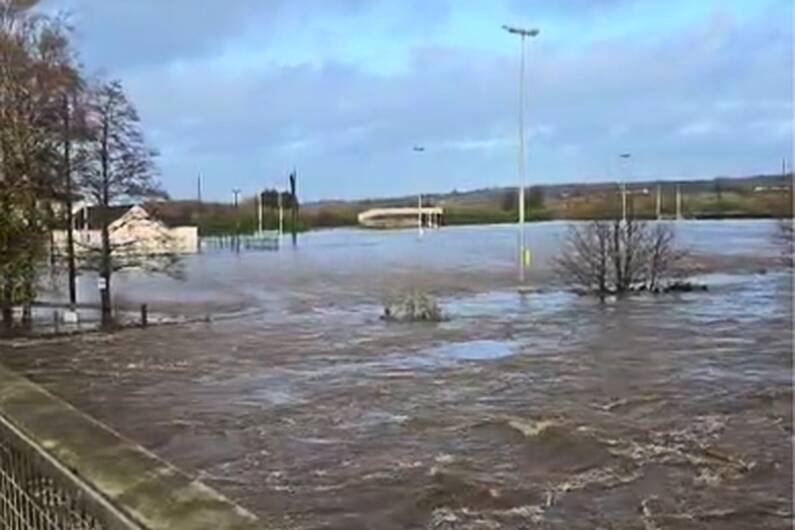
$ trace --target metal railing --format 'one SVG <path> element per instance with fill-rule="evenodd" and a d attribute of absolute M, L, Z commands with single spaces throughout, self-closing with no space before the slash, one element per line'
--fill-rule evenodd
<path fill-rule="evenodd" d="M 217 492 L 166 462 L 23 377 L 0 364 L 0 530 L 262 530 L 262 524 L 255 516 Z"/>
<path fill-rule="evenodd" d="M 56 462 L 46 452 L 0 415 L 0 530 L 142 530 L 71 472 Z"/>
<path fill-rule="evenodd" d="M 201 236 L 199 245 L 202 251 L 229 249 L 235 251 L 271 251 L 278 250 L 280 245 L 280 237 L 277 231 L 265 231 L 260 233 L 250 234 L 211 236 Z"/>

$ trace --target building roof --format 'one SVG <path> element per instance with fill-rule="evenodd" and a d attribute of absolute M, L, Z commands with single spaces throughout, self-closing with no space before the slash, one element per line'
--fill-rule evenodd
<path fill-rule="evenodd" d="M 108 207 L 90 206 L 79 210 L 75 215 L 75 220 L 76 226 L 81 227 L 85 226 L 84 222 L 87 213 L 87 224 L 86 228 L 93 230 L 99 230 L 105 222 L 109 225 L 119 219 L 129 211 L 135 205 L 129 204 Z M 172 228 L 178 226 L 189 226 L 193 224 L 190 220 L 169 208 L 163 203 L 157 203 L 153 202 L 139 205 L 154 219 L 160 221 L 165 225 Z"/>

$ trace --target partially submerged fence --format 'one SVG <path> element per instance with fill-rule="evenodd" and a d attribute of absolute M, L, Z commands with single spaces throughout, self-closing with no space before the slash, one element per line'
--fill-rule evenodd
<path fill-rule="evenodd" d="M 253 530 L 260 527 L 255 517 L 230 501 L 97 422 L 18 375 L 0 366 L 0 530 Z"/>
<path fill-rule="evenodd" d="M 221 250 L 226 249 L 238 252 L 242 250 L 249 251 L 271 251 L 279 249 L 280 239 L 278 232 L 272 231 L 260 232 L 262 233 L 251 234 L 208 236 L 200 237 L 200 248 L 202 251 L 213 250 Z"/>

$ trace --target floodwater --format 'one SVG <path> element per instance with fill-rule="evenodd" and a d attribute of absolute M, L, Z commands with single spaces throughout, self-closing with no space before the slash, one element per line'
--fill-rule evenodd
<path fill-rule="evenodd" d="M 228 316 L 207 322 L 3 345 L 0 360 L 230 496 L 276 527 L 302 529 L 451 529 L 602 528 L 623 529 L 792 528 L 792 281 L 789 273 L 775 266 L 774 222 L 679 222 L 678 239 L 694 252 L 699 281 L 709 284 L 710 292 L 633 298 L 605 303 L 567 293 L 555 283 L 549 265 L 566 227 L 559 223 L 532 224 L 528 232 L 535 259 L 531 279 L 540 291 L 522 296 L 515 291 L 515 227 L 449 227 L 418 238 L 415 232 L 328 231 L 304 235 L 298 248 L 258 254 L 206 254 L 190 261 L 184 283 L 127 277 L 117 283 L 120 299 L 167 311 Z M 441 324 L 395 324 L 379 320 L 382 300 L 414 288 L 437 294 L 449 319 Z"/>

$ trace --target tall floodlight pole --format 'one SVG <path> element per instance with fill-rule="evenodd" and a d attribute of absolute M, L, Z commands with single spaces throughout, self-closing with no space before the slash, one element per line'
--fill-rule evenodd
<path fill-rule="evenodd" d="M 256 197 L 257 201 L 257 229 L 258 235 L 261 235 L 263 231 L 263 207 L 264 209 L 263 200 L 263 192 L 258 192 Z"/>
<path fill-rule="evenodd" d="M 628 169 L 628 164 L 631 157 L 631 153 L 624 153 L 619 155 L 621 160 L 625 163 L 623 165 L 621 189 L 622 213 L 622 220 L 626 225 L 627 219 L 627 191 Z"/>
<path fill-rule="evenodd" d="M 681 184 L 676 182 L 675 194 L 676 192 L 676 219 L 681 221 L 682 217 L 682 205 Z"/>
<path fill-rule="evenodd" d="M 518 153 L 519 193 L 518 201 L 519 213 L 519 233 L 518 237 L 519 257 L 519 277 L 522 284 L 525 280 L 525 270 L 529 263 L 529 252 L 526 247 L 525 228 L 525 199 L 526 177 L 525 134 L 524 130 L 525 124 L 525 43 L 527 37 L 536 37 L 541 32 L 537 28 L 525 29 L 503 25 L 504 30 L 511 34 L 520 36 L 521 43 L 520 64 L 519 95 L 519 140 Z"/>
<path fill-rule="evenodd" d="M 661 221 L 662 217 L 661 198 L 662 192 L 660 183 L 658 183 L 656 187 L 656 219 Z"/>

